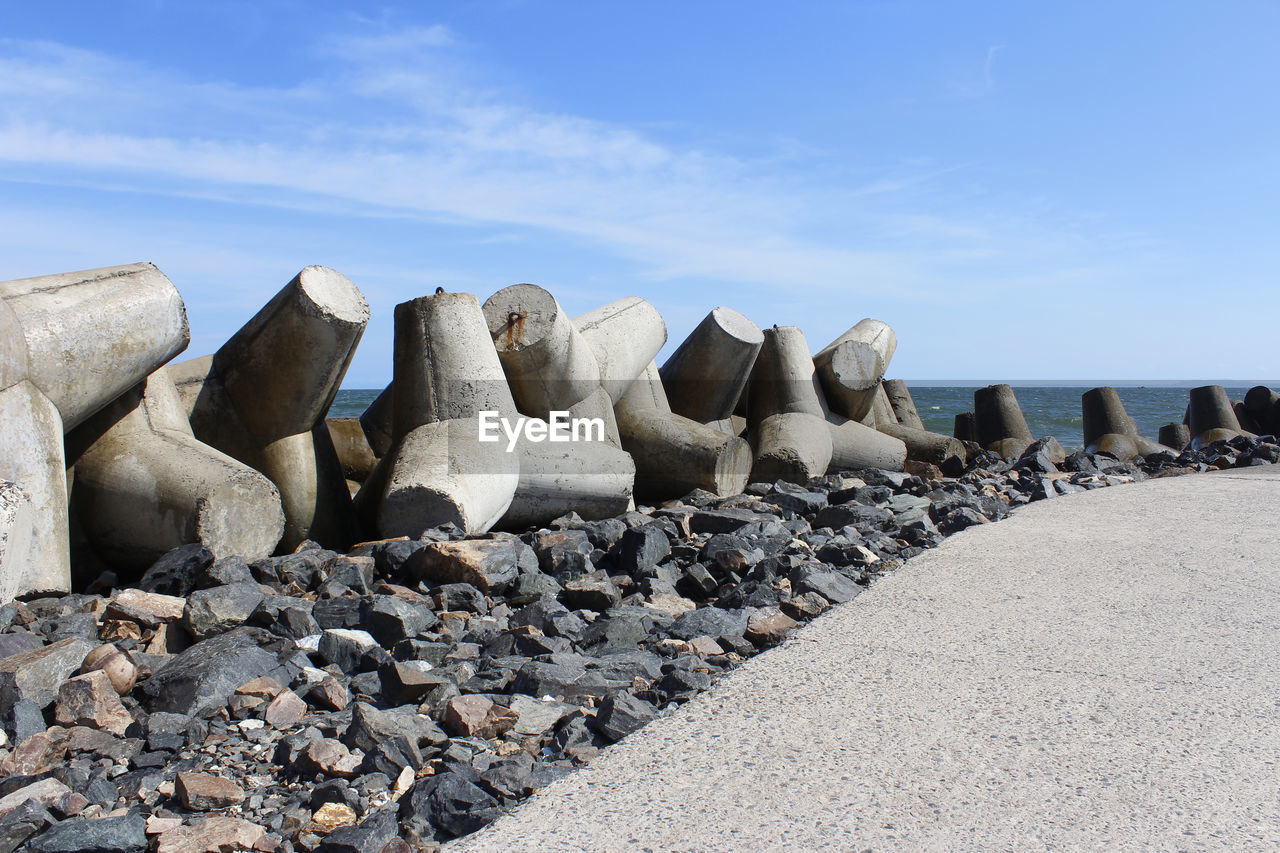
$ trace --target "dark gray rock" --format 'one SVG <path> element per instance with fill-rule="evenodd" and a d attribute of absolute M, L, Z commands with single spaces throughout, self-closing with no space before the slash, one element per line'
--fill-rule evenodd
<path fill-rule="evenodd" d="M 419 770 L 425 766 L 426 758 L 421 750 L 423 746 L 437 746 L 446 742 L 448 737 L 440 728 L 410 707 L 381 711 L 366 703 L 358 702 L 353 707 L 352 722 L 341 739 L 347 746 L 363 750 L 366 754 L 366 766 L 372 761 L 374 769 L 394 777 L 406 766 Z"/>
<path fill-rule="evenodd" d="M 702 607 L 679 616 L 669 628 L 670 635 L 679 639 L 689 640 L 699 636 L 708 636 L 713 638 L 728 637 L 742 637 L 747 627 L 748 614 L 741 610 L 724 610 L 717 607 Z"/>
<path fill-rule="evenodd" d="M 853 525 L 860 529 L 880 527 L 892 521 L 893 513 L 887 508 L 875 506 L 865 506 L 856 502 L 830 506 L 816 514 L 812 522 L 813 529 L 828 527 L 834 530 L 838 530 L 848 525 Z"/>
<path fill-rule="evenodd" d="M 0 818 L 0 853 L 11 853 L 33 836 L 55 822 L 55 818 L 42 806 L 37 801 L 29 799 Z"/>
<path fill-rule="evenodd" d="M 488 608 L 485 596 L 482 592 L 472 585 L 467 583 L 453 583 L 439 585 L 430 591 L 437 609 L 442 611 L 465 612 L 484 614 L 488 612 Z"/>
<path fill-rule="evenodd" d="M 11 743 L 18 743 L 30 736 L 45 731 L 48 725 L 45 719 L 41 706 L 31 700 L 21 699 L 4 711 L 3 717 L 4 727 L 11 737 Z"/>
<path fill-rule="evenodd" d="M 571 639 L 579 638 L 586 627 L 586 623 L 563 604 L 555 599 L 543 598 L 516 611 L 509 619 L 510 627 L 530 625 L 551 636 L 561 636 Z"/>
<path fill-rule="evenodd" d="M 60 686 L 80 665 L 95 645 L 80 638 L 67 638 L 52 644 L 27 651 L 0 660 L 0 713 L 6 712 L 21 700 L 28 700 L 42 709 L 52 703 Z"/>
<path fill-rule="evenodd" d="M 267 595 L 250 616 L 246 624 L 263 628 L 277 635 L 294 639 L 321 633 L 322 629 L 313 616 L 314 602 L 302 598 L 283 595 Z"/>
<path fill-rule="evenodd" d="M 561 598 L 570 608 L 591 610 L 602 612 L 618 604 L 622 596 L 618 588 L 603 571 L 580 576 L 565 582 Z"/>
<path fill-rule="evenodd" d="M 397 804 L 393 803 L 376 810 L 367 815 L 355 826 L 342 827 L 328 834 L 316 849 L 316 853 L 380 853 L 392 842 L 399 838 Z M 409 849 L 407 845 L 403 848 L 406 853 Z"/>
<path fill-rule="evenodd" d="M 561 700 L 578 699 L 586 697 L 603 698 L 609 692 L 611 685 L 600 673 L 589 671 L 583 667 L 539 661 L 530 661 L 520 668 L 511 684 L 511 692 L 523 693 L 538 699 L 548 695 Z"/>
<path fill-rule="evenodd" d="M 620 571 L 634 576 L 642 571 L 658 564 L 671 553 L 671 544 L 665 529 L 653 523 L 626 530 L 618 544 L 617 566 Z"/>
<path fill-rule="evenodd" d="M 210 550 L 198 543 L 178 547 L 168 552 L 148 568 L 138 583 L 138 587 L 145 591 L 184 597 L 194 589 L 198 578 L 214 561 L 214 556 Z"/>
<path fill-rule="evenodd" d="M 623 692 L 611 695 L 604 700 L 598 708 L 596 717 L 590 724 L 600 735 L 610 742 L 615 742 L 646 724 L 657 716 L 657 710 L 652 704 L 629 693 Z"/>
<path fill-rule="evenodd" d="M 771 504 L 783 510 L 800 515 L 805 515 L 819 511 L 828 505 L 828 498 L 825 493 L 812 491 L 800 491 L 798 492 L 776 492 L 763 497 L 762 502 Z"/>
<path fill-rule="evenodd" d="M 790 577 L 793 594 L 800 595 L 811 592 L 817 593 L 827 600 L 835 604 L 847 602 L 862 592 L 863 588 L 855 582 L 844 575 L 815 564 L 805 564 L 793 570 Z"/>
<path fill-rule="evenodd" d="M 224 706 L 237 687 L 259 676 L 270 676 L 283 684 L 291 681 L 278 661 L 277 654 L 264 647 L 276 645 L 276 638 L 260 629 L 243 627 L 197 643 L 170 659 L 142 685 L 142 692 L 148 698 L 151 711 L 165 711 L 207 718 Z"/>
<path fill-rule="evenodd" d="M 217 559 L 195 579 L 197 588 L 206 588 L 214 586 L 257 582 L 247 562 L 237 555 Z"/>
<path fill-rule="evenodd" d="M 28 843 L 28 849 L 36 853 L 144 853 L 150 848 L 145 832 L 145 819 L 137 814 L 127 816 L 92 819 L 73 818 L 56 824 Z"/>
<path fill-rule="evenodd" d="M 362 608 L 362 620 L 364 628 L 383 646 L 389 647 L 402 640 L 418 637 L 434 628 L 438 622 L 435 613 L 425 603 L 417 604 L 389 595 L 375 595 L 364 601 Z"/>
<path fill-rule="evenodd" d="M 421 780 L 402 798 L 399 811 L 401 824 L 411 836 L 424 840 L 458 837 L 475 831 L 496 819 L 502 813 L 497 799 L 476 784 L 477 775 L 469 768 L 438 774 Z"/>
<path fill-rule="evenodd" d="M 264 594 L 255 581 L 213 587 L 194 591 L 189 595 L 183 614 L 183 621 L 193 637 L 200 640 L 228 631 L 245 623 L 264 599 Z"/>
<path fill-rule="evenodd" d="M 41 647 L 44 643 L 40 635 L 24 632 L 18 633 L 0 634 L 0 660 L 14 655 Z"/>

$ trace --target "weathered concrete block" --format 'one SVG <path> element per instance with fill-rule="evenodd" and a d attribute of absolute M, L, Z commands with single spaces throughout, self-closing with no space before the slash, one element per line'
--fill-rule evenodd
<path fill-rule="evenodd" d="M 630 507 L 636 471 L 631 455 L 607 442 L 597 441 L 570 443 L 533 443 L 521 439 L 517 446 L 520 456 L 520 479 L 510 506 L 498 526 L 509 530 L 543 524 L 572 510 L 587 520 L 613 517 L 626 511 Z"/>
<path fill-rule="evenodd" d="M 173 377 L 190 408 L 191 424 L 195 437 L 265 474 L 279 488 L 287 524 L 279 549 L 287 551 L 309 538 L 329 547 L 344 548 L 355 538 L 355 523 L 345 479 L 323 419 L 339 387 L 370 315 L 362 293 L 339 272 L 313 265 L 304 269 L 210 358 L 175 365 Z"/>
<path fill-rule="evenodd" d="M 368 441 L 359 419 L 350 417 L 326 418 L 326 426 L 346 479 L 361 482 L 368 478 L 378 460 Z"/>
<path fill-rule="evenodd" d="M 957 414 L 954 419 L 953 436 L 957 439 L 963 441 L 976 442 L 976 434 L 975 417 L 973 412 L 963 412 Z"/>
<path fill-rule="evenodd" d="M 578 316 L 573 321 L 580 334 L 590 347 L 599 367 L 601 384 L 609 395 L 611 401 L 616 404 L 657 355 L 668 338 L 665 323 L 654 306 L 640 297 L 627 297 Z"/>
<path fill-rule="evenodd" d="M 53 402 L 61 415 L 65 430 L 70 430 L 186 348 L 190 338 L 183 301 L 171 282 L 152 263 L 137 264 L 36 277 L 0 283 L 0 294 L 20 321 L 25 336 L 29 379 Z"/>
<path fill-rule="evenodd" d="M 755 447 L 755 461 L 751 475 L 751 481 L 772 482 L 778 480 L 803 483 L 826 472 L 833 456 L 832 437 L 828 422 L 822 418 L 803 412 L 784 412 L 767 417 L 752 430 Z"/>
<path fill-rule="evenodd" d="M 651 361 L 644 373 L 632 385 L 615 407 L 623 448 L 631 454 L 636 466 L 636 488 L 642 494 L 655 497 L 676 497 L 698 488 L 720 495 L 737 494 L 747 485 L 752 465 L 751 447 L 745 440 L 671 412 L 656 364 Z"/>
<path fill-rule="evenodd" d="M 752 475 L 753 480 L 783 479 L 800 482 L 825 473 L 833 455 L 832 436 L 823 399 L 819 392 L 814 365 L 802 332 L 794 326 L 775 327 L 763 331 L 764 340 L 754 366 L 748 388 L 748 416 L 756 457 Z"/>
<path fill-rule="evenodd" d="M 1158 439 L 1161 444 L 1179 451 L 1185 448 L 1190 442 L 1191 437 L 1189 429 L 1185 424 L 1177 423 L 1167 423 L 1160 427 Z"/>
<path fill-rule="evenodd" d="M 283 534 L 285 521 L 278 489 L 261 473 L 195 439 L 177 392 L 164 367 L 78 428 L 67 440 L 73 445 L 82 431 L 98 437 L 78 459 L 72 498 L 79 524 L 99 555 L 113 564 L 135 568 L 149 566 L 169 550 L 186 544 L 201 543 L 218 557 L 236 555 L 252 561 L 270 555 Z"/>
<path fill-rule="evenodd" d="M 22 380 L 0 391 L 0 477 L 18 483 L 31 501 L 31 529 L 28 534 L 29 550 L 19 576 L 0 575 L 0 583 L 11 592 L 4 599 L 30 592 L 65 592 L 70 590 L 70 581 L 66 467 L 64 453 L 62 420 L 55 405 L 29 381 Z M 6 560 L 6 567 L 18 565 Z"/>
<path fill-rule="evenodd" d="M 661 368 L 661 378 L 672 412 L 705 424 L 728 421 L 745 389 L 764 339 L 761 329 L 748 318 L 733 309 L 721 306 L 711 311 L 667 360 Z"/>
<path fill-rule="evenodd" d="M 1242 430 L 1225 389 L 1217 384 L 1190 389 L 1189 428 L 1192 438 L 1192 446 L 1197 447 L 1221 439 L 1241 434 Z"/>
<path fill-rule="evenodd" d="M 1082 394 L 1083 435 L 1086 451 L 1091 453 L 1102 451 L 1126 460 L 1136 455 L 1146 455 L 1173 449 L 1140 435 L 1133 420 L 1125 409 L 1118 392 L 1114 387 L 1105 386 L 1088 390 Z M 1127 437 L 1127 443 L 1118 437 Z"/>
<path fill-rule="evenodd" d="M 1006 384 L 997 384 L 974 390 L 975 408 L 974 412 L 976 441 L 985 448 L 994 451 L 1007 458 L 1017 458 L 1034 441 L 1012 388 Z"/>
<path fill-rule="evenodd" d="M 394 398 L 394 382 L 388 384 L 369 406 L 360 416 L 359 421 L 371 449 L 376 457 L 386 456 L 393 445 Z"/>
<path fill-rule="evenodd" d="M 946 476 L 957 476 L 963 472 L 967 459 L 967 454 L 963 444 L 955 438 L 899 424 L 887 425 L 877 426 L 877 431 L 900 441 L 904 444 L 907 458 L 915 461 L 930 463 L 938 466 Z"/>
<path fill-rule="evenodd" d="M 882 321 L 865 318 L 818 352 L 813 358 L 827 401 L 833 411 L 852 420 L 862 421 L 871 407 L 874 395 L 896 350 L 897 342 L 894 330 Z"/>
<path fill-rule="evenodd" d="M 600 417 L 605 423 L 606 439 L 617 447 L 621 445 L 613 412 L 611 396 L 596 394 L 601 388 L 601 369 L 591 346 L 550 293 L 533 284 L 516 284 L 498 291 L 483 303 L 482 309 L 518 409 L 527 415 L 546 420 L 552 411 L 573 411 L 578 417 Z"/>
<path fill-rule="evenodd" d="M 902 471 L 907 457 L 907 447 L 902 440 L 859 422 L 843 419 L 832 423 L 836 416 L 827 420 L 833 448 L 829 471 L 846 471 L 873 468 L 892 471 Z"/>
<path fill-rule="evenodd" d="M 906 383 L 902 380 L 896 379 L 890 380 L 886 379 L 881 382 L 887 398 L 898 423 L 906 427 L 923 431 L 925 428 Z"/>
<path fill-rule="evenodd" d="M 383 537 L 407 536 L 417 538 L 428 529 L 452 522 L 469 534 L 485 532 L 497 524 L 509 508 L 520 481 L 521 457 L 517 451 L 507 452 L 505 443 L 481 443 L 478 437 L 477 418 L 456 418 L 449 420 L 423 424 L 406 435 L 392 452 L 394 457 L 378 513 L 378 530 Z"/>
<path fill-rule="evenodd" d="M 0 603 L 9 602 L 19 591 L 19 586 L 30 565 L 33 537 L 37 519 L 30 496 L 15 482 L 0 479 Z"/>

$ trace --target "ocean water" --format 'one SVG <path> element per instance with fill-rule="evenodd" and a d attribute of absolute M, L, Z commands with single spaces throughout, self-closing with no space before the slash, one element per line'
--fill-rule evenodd
<path fill-rule="evenodd" d="M 1090 386 L 1014 386 L 1014 390 L 1031 431 L 1037 437 L 1053 435 L 1070 451 L 1083 445 L 1081 396 Z M 1137 423 L 1141 434 L 1155 439 L 1162 424 L 1182 421 L 1192 385 L 1186 386 L 1125 386 L 1117 389 L 1128 413 Z M 952 434 L 955 414 L 973 410 L 974 385 L 910 385 L 910 390 L 926 429 L 948 435 Z M 358 416 L 376 398 L 381 389 L 340 390 L 330 413 L 332 417 Z M 1226 389 L 1232 400 L 1241 400 L 1250 386 L 1226 385 Z"/>

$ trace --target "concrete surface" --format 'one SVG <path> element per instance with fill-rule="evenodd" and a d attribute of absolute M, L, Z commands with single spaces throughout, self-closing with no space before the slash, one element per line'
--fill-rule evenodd
<path fill-rule="evenodd" d="M 794 640 L 745 664 L 706 695 L 675 709 L 485 830 L 446 848 L 451 851 L 626 850 L 1258 850 L 1280 846 L 1277 706 L 1280 694 L 1280 468 L 1266 467 L 1121 486 L 1030 505 L 1004 521 L 960 533 L 802 630 Z"/>

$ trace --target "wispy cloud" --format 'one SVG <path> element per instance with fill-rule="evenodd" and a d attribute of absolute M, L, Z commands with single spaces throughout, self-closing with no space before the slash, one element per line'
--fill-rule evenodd
<path fill-rule="evenodd" d="M 656 278 L 694 276 L 787 288 L 804 285 L 850 292 L 892 286 L 907 296 L 942 287 L 949 267 L 1005 250 L 1013 232 L 900 205 L 900 195 L 917 196 L 953 166 L 903 166 L 874 176 L 858 188 L 829 188 L 802 171 L 778 171 L 722 153 L 674 146 L 626 126 L 534 109 L 473 81 L 460 37 L 437 26 L 337 37 L 316 47 L 326 59 L 315 76 L 289 86 L 249 86 L 190 77 L 113 56 L 45 42 L 0 42 L 0 162 L 23 167 L 25 179 L 88 185 L 110 181 L 157 193 L 222 198 L 256 205 L 334 209 L 366 215 L 545 229 L 612 249 Z M 988 83 L 994 48 L 987 55 Z"/>

